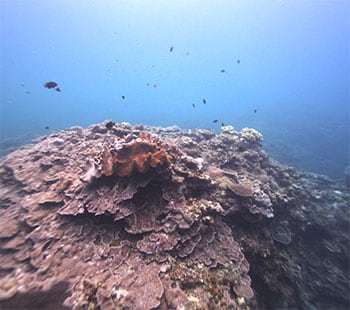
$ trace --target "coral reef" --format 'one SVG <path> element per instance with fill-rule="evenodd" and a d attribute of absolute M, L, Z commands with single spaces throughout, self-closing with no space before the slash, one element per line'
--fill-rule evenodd
<path fill-rule="evenodd" d="M 165 128 L 123 123 L 119 124 L 110 121 L 84 128 L 76 127 L 35 140 L 32 144 L 10 153 L 0 162 L 0 226 L 1 269 L 0 304 L 2 309 L 24 308 L 81 309 L 237 309 L 324 308 L 341 309 L 349 306 L 349 192 L 345 184 L 338 184 L 324 177 L 301 172 L 273 161 L 261 149 L 262 135 L 255 130 L 245 128 L 240 133 L 231 126 L 224 126 L 220 135 L 208 130 L 182 130 L 175 126 Z"/>

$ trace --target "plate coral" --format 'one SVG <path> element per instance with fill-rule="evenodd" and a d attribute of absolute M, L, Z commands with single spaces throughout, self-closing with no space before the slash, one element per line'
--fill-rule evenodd
<path fill-rule="evenodd" d="M 2 309 L 24 308 L 81 309 L 202 309 L 325 308 L 339 309 L 349 306 L 349 221 L 348 188 L 325 177 L 301 172 L 273 161 L 261 148 L 262 135 L 255 130 L 245 128 L 240 133 L 231 126 L 223 127 L 220 135 L 206 129 L 182 130 L 175 126 L 166 128 L 114 123 L 110 121 L 85 128 L 75 127 L 37 139 L 31 144 L 14 151 L 2 159 L 0 169 L 1 186 L 0 231 L 1 262 L 0 303 Z"/>

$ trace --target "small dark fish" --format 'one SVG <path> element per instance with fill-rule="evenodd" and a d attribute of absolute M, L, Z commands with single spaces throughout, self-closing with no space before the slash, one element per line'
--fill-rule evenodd
<path fill-rule="evenodd" d="M 224 122 L 221 122 L 221 125 L 222 127 L 225 126 Z"/>
<path fill-rule="evenodd" d="M 174 48 L 173 47 L 172 45 L 169 50 L 169 52 L 172 52 Z"/>
<path fill-rule="evenodd" d="M 117 60 L 116 58 L 116 62 L 119 62 L 118 58 Z"/>
<path fill-rule="evenodd" d="M 186 55 L 187 57 L 189 54 L 189 52 L 187 52 Z"/>
<path fill-rule="evenodd" d="M 52 81 L 48 82 L 43 85 L 45 88 L 52 89 L 57 90 L 55 91 L 61 92 L 61 89 L 59 88 L 57 83 Z"/>
<path fill-rule="evenodd" d="M 26 94 L 30 94 L 30 91 L 28 90 L 25 91 Z"/>
<path fill-rule="evenodd" d="M 238 65 L 239 63 L 240 65 L 240 60 L 239 59 L 236 61 Z"/>
<path fill-rule="evenodd" d="M 48 130 L 51 128 L 48 126 L 46 126 L 45 129 Z"/>
<path fill-rule="evenodd" d="M 120 97 L 124 100 L 126 99 L 126 96 L 125 97 L 124 95 Z"/>
<path fill-rule="evenodd" d="M 110 122 L 107 122 L 105 126 L 106 126 L 107 129 L 110 129 L 114 127 L 115 125 L 116 124 L 112 121 L 108 121 Z"/>
<path fill-rule="evenodd" d="M 220 70 L 221 73 L 225 73 L 226 72 L 225 69 Z"/>
<path fill-rule="evenodd" d="M 195 108 L 196 107 L 194 103 L 192 103 L 193 108 Z"/>
<path fill-rule="evenodd" d="M 257 109 L 252 110 L 254 111 L 255 114 L 257 111 Z"/>
<path fill-rule="evenodd" d="M 206 99 L 201 100 L 203 101 L 203 104 L 206 104 Z"/>
<path fill-rule="evenodd" d="M 158 88 L 158 85 L 156 84 L 153 85 L 154 88 Z"/>
<path fill-rule="evenodd" d="M 44 87 L 49 89 L 57 87 L 59 85 L 55 82 L 52 81 L 48 82 L 43 85 Z"/>
<path fill-rule="evenodd" d="M 149 87 L 150 85 L 150 83 L 145 84 Z"/>
<path fill-rule="evenodd" d="M 19 84 L 23 87 L 26 85 L 23 83 Z"/>
<path fill-rule="evenodd" d="M 217 123 L 218 121 L 216 118 L 214 121 L 213 119 L 213 123 Z"/>

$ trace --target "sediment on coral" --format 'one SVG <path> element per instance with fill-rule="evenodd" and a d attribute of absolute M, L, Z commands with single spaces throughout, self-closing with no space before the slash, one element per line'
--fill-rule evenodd
<path fill-rule="evenodd" d="M 349 211 L 347 204 L 349 193 L 346 187 L 321 177 L 285 167 L 270 159 L 261 149 L 262 135 L 253 129 L 243 129 L 240 133 L 231 126 L 223 126 L 221 135 L 205 129 L 183 130 L 175 126 L 166 128 L 141 125 L 119 124 L 109 121 L 85 129 L 77 127 L 51 134 L 9 154 L 0 162 L 0 226 L 1 267 L 0 306 L 6 310 L 16 305 L 43 307 L 31 299 L 44 300 L 50 308 L 85 309 L 221 309 L 299 308 L 303 309 L 328 307 L 337 309 L 349 305 L 348 292 L 349 251 L 348 247 Z"/>

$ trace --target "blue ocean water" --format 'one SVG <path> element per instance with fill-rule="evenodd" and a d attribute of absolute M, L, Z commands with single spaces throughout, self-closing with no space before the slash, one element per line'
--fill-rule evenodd
<path fill-rule="evenodd" d="M 350 5 L 348 0 L 322 1 L 234 1 L 230 0 L 204 1 L 160 1 L 139 1 L 117 0 L 113 1 L 23 0 L 1 0 L 1 147 L 6 148 L 27 142 L 34 137 L 75 125 L 86 126 L 108 119 L 133 123 L 167 126 L 175 124 L 183 128 L 211 128 L 219 132 L 221 123 L 239 128 L 252 127 L 264 134 L 264 148 L 277 160 L 296 167 L 341 179 L 349 160 L 349 114 L 350 92 L 349 33 Z M 56 81 L 62 92 L 44 88 L 43 84 L 49 81 Z"/>

